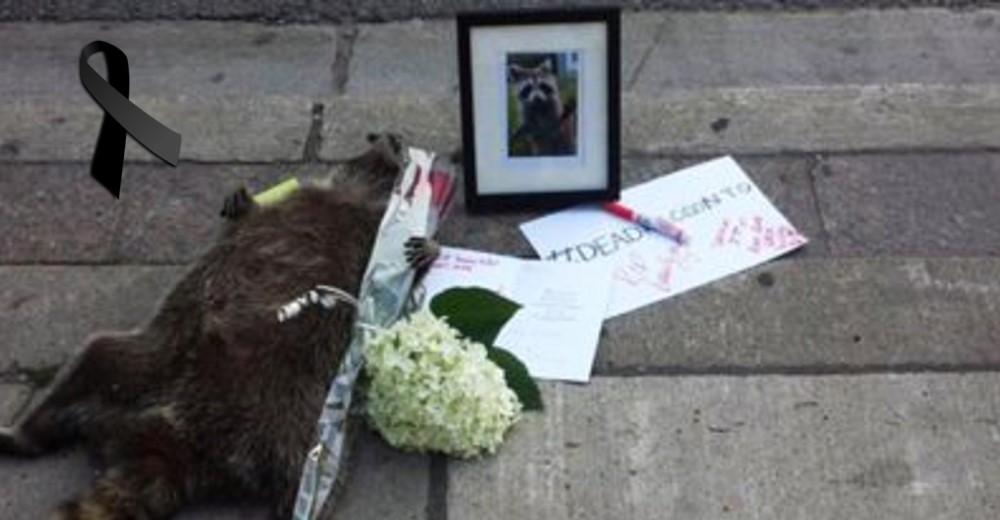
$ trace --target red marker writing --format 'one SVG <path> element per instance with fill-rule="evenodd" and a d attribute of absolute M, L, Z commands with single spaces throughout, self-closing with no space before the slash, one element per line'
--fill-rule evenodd
<path fill-rule="evenodd" d="M 638 224 L 644 228 L 664 236 L 682 245 L 687 242 L 687 238 L 683 230 L 663 217 L 652 217 L 641 214 L 617 202 L 607 202 L 603 204 L 604 209 L 618 217 L 631 222 Z"/>

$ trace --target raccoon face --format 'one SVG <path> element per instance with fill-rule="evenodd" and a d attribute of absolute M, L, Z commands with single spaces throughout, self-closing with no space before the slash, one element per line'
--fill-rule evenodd
<path fill-rule="evenodd" d="M 557 116 L 561 111 L 561 102 L 559 94 L 557 77 L 553 71 L 551 60 L 546 60 L 534 68 L 527 68 L 514 64 L 509 65 L 509 79 L 514 84 L 518 99 L 521 105 L 536 110 L 552 110 Z"/>

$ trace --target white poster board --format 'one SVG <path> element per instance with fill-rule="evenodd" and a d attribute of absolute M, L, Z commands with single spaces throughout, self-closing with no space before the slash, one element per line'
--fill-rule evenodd
<path fill-rule="evenodd" d="M 587 264 L 609 264 L 612 271 L 612 287 L 605 317 L 613 317 L 762 263 L 800 247 L 807 241 L 770 202 L 733 159 L 724 157 L 685 169 L 623 191 L 620 203 L 642 214 L 665 218 L 683 230 L 689 241 L 683 245 L 610 214 L 597 205 L 573 208 L 522 224 L 521 229 L 542 260 Z"/>

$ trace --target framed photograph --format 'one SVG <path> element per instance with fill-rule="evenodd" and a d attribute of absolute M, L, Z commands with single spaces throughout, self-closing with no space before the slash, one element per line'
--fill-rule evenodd
<path fill-rule="evenodd" d="M 457 21 L 466 207 L 471 211 L 506 209 L 553 208 L 582 202 L 618 199 L 620 188 L 619 156 L 620 152 L 620 12 L 616 8 L 458 14 Z"/>

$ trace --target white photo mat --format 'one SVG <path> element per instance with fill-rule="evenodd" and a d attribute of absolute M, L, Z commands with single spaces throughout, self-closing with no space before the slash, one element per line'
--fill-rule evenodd
<path fill-rule="evenodd" d="M 470 32 L 473 111 L 475 117 L 474 138 L 476 154 L 477 189 L 483 195 L 594 190 L 605 188 L 607 183 L 608 145 L 606 138 L 608 123 L 607 88 L 607 36 L 604 22 L 513 26 L 490 26 L 474 27 Z M 504 71 L 508 54 L 514 53 L 540 53 L 553 52 L 579 52 L 581 62 L 579 72 L 577 114 L 578 120 L 577 157 L 545 157 L 511 160 L 507 157 L 507 85 Z"/>

